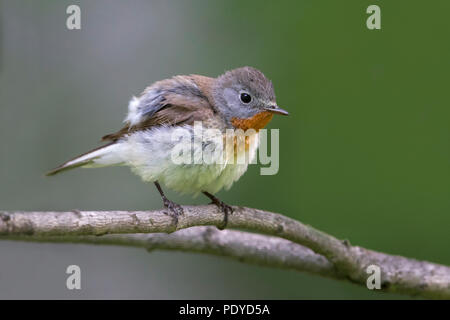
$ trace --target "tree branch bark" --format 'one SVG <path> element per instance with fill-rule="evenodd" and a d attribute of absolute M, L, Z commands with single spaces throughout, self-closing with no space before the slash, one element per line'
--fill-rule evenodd
<path fill-rule="evenodd" d="M 378 252 L 355 246 L 290 218 L 274 213 L 250 208 L 234 207 L 234 213 L 229 217 L 228 228 L 242 229 L 266 235 L 230 230 L 219 231 L 209 227 L 189 228 L 196 226 L 219 226 L 223 220 L 223 214 L 214 206 L 185 206 L 183 215 L 177 219 L 166 214 L 165 210 L 153 211 L 108 211 L 96 212 L 92 211 L 48 212 L 0 212 L 0 239 L 35 241 L 67 242 L 126 245 L 142 247 L 149 249 L 164 249 L 199 252 L 227 256 L 246 262 L 270 266 L 295 269 L 337 279 L 343 279 L 365 286 L 369 275 L 365 269 L 370 265 L 377 265 L 381 271 L 381 290 L 430 298 L 450 299 L 450 267 L 441 265 Z"/>

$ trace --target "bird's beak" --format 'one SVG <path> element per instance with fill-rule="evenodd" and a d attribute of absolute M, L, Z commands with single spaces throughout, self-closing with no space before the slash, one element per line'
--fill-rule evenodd
<path fill-rule="evenodd" d="M 289 115 L 289 114 L 286 110 L 282 109 L 276 105 L 272 105 L 272 106 L 266 108 L 267 111 L 277 114 L 284 115 Z"/>

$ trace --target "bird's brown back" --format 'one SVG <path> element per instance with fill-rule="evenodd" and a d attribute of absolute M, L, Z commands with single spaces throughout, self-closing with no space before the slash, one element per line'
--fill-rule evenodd
<path fill-rule="evenodd" d="M 189 76 L 177 76 L 170 79 L 159 81 L 149 87 L 141 94 L 140 99 L 144 98 L 147 93 L 153 90 L 158 90 L 161 96 L 158 101 L 161 105 L 159 109 L 149 117 L 136 124 L 132 125 L 128 123 L 121 129 L 114 133 L 103 136 L 101 141 L 116 141 L 129 134 L 138 131 L 146 130 L 156 126 L 193 125 L 195 121 L 201 121 L 208 126 L 220 126 L 220 118 L 215 111 L 211 99 L 211 89 L 214 78 L 197 75 L 191 75 Z"/>

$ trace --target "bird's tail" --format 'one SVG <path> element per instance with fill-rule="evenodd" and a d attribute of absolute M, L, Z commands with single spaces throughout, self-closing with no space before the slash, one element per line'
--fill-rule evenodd
<path fill-rule="evenodd" d="M 114 165 L 119 165 L 122 161 L 119 155 L 120 143 L 112 142 L 112 143 L 99 147 L 72 159 L 64 163 L 52 170 L 46 173 L 47 176 L 52 176 L 61 172 L 75 168 L 80 167 L 100 167 Z"/>

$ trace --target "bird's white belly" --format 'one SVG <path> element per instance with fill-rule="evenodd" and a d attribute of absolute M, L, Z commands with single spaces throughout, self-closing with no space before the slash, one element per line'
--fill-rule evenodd
<path fill-rule="evenodd" d="M 121 155 L 124 164 L 129 165 L 133 171 L 145 181 L 151 182 L 158 181 L 171 189 L 181 193 L 197 194 L 204 190 L 214 194 L 223 188 L 227 189 L 245 173 L 249 164 L 255 157 L 258 144 L 258 133 L 251 136 L 249 146 L 247 151 L 247 155 L 242 162 L 236 163 L 234 150 L 220 154 L 221 159 L 215 158 L 207 163 L 177 163 L 173 159 L 172 152 L 177 142 L 173 139 L 175 127 L 160 127 L 152 129 L 133 133 L 121 142 Z M 196 159 L 196 155 L 200 152 L 205 151 L 205 144 L 198 144 L 192 143 L 193 155 L 192 159 Z M 206 148 L 214 148 L 218 146 L 209 139 Z M 186 126 L 185 129 L 192 131 L 192 126 Z"/>

